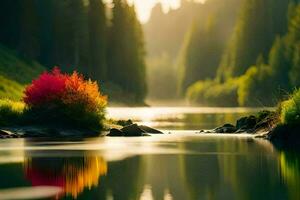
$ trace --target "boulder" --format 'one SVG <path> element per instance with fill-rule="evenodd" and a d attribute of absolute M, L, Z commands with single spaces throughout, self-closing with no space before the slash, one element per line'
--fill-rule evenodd
<path fill-rule="evenodd" d="M 239 118 L 241 119 L 237 120 L 236 127 L 238 130 L 243 129 L 245 130 L 252 129 L 256 126 L 257 122 L 257 118 L 254 116 L 250 116 L 248 117 Z"/>
<path fill-rule="evenodd" d="M 61 136 L 59 131 L 55 129 L 44 128 L 36 127 L 24 127 L 23 130 L 24 134 L 23 137 L 26 138 L 44 138 L 59 137 Z"/>
<path fill-rule="evenodd" d="M 146 133 L 155 134 L 162 134 L 164 133 L 156 129 L 143 125 L 139 125 L 139 128 L 146 132 Z"/>
<path fill-rule="evenodd" d="M 213 132 L 216 133 L 235 133 L 237 130 L 235 126 L 231 124 L 226 124 L 222 126 L 214 129 Z"/>
<path fill-rule="evenodd" d="M 22 136 L 18 134 L 8 130 L 3 130 L 2 128 L 0 131 L 0 139 L 15 138 L 19 138 Z"/>
<path fill-rule="evenodd" d="M 121 129 L 121 130 L 124 134 L 125 136 L 129 136 L 133 137 L 138 136 L 143 136 L 144 132 L 145 133 L 147 132 L 142 129 L 136 124 L 131 124 L 133 125 L 126 126 Z"/>
<path fill-rule="evenodd" d="M 120 137 L 125 136 L 124 132 L 118 129 L 114 128 L 112 128 L 107 136 L 114 137 Z"/>

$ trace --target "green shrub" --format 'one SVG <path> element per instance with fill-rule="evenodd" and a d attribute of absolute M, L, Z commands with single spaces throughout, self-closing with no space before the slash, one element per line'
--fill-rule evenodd
<path fill-rule="evenodd" d="M 6 99 L 1 99 L 0 102 L 0 126 L 4 126 L 20 124 L 22 119 L 22 116 L 24 108 L 24 104 L 21 102 L 16 102 Z"/>
<path fill-rule="evenodd" d="M 282 123 L 285 124 L 289 124 L 293 125 L 296 124 L 300 124 L 300 89 L 297 89 L 288 100 L 282 102 L 280 106 L 280 118 Z"/>
<path fill-rule="evenodd" d="M 207 81 L 199 81 L 192 85 L 188 88 L 186 94 L 186 98 L 187 98 L 189 102 L 194 103 L 198 103 L 205 102 L 204 95 L 207 89 L 207 88 L 211 87 L 215 84 L 214 82 L 210 80 L 205 80 Z"/>
<path fill-rule="evenodd" d="M 239 79 L 238 78 L 236 79 L 230 79 L 224 83 L 219 83 L 215 81 L 208 80 L 206 81 L 198 82 L 194 84 L 188 88 L 186 96 L 188 100 L 192 103 L 195 103 L 207 106 L 236 106 L 238 105 L 237 98 L 237 91 L 239 83 Z"/>
<path fill-rule="evenodd" d="M 249 68 L 245 74 L 245 75 L 241 77 L 241 83 L 238 88 L 238 102 L 240 106 L 245 106 L 251 104 L 252 97 L 251 99 L 250 96 L 253 95 L 253 88 L 256 87 L 256 82 L 258 71 L 257 67 L 256 66 L 252 66 L 254 67 Z"/>

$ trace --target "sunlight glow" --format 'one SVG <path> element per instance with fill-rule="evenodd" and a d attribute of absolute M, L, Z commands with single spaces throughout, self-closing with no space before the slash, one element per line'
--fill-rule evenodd
<path fill-rule="evenodd" d="M 170 8 L 171 9 L 175 9 L 179 7 L 180 7 L 180 1 L 178 0 L 127 0 L 131 3 L 133 3 L 135 4 L 137 13 L 139 18 L 142 23 L 146 23 L 149 18 L 150 17 L 152 8 L 158 3 L 160 2 L 162 4 L 164 12 L 168 12 Z"/>
<path fill-rule="evenodd" d="M 161 3 L 164 11 L 166 13 L 171 9 L 176 9 L 180 7 L 181 1 L 182 0 L 127 0 L 128 2 L 132 4 L 133 3 L 135 4 L 136 10 L 138 17 L 141 22 L 142 23 L 146 23 L 149 19 L 151 15 L 151 11 L 154 6 L 158 3 Z M 195 0 L 193 1 L 202 3 L 206 1 L 207 0 Z M 103 0 L 108 3 L 112 2 L 112 0 Z"/>

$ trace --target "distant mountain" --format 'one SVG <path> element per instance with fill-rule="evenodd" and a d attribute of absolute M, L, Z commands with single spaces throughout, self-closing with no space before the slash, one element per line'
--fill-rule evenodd
<path fill-rule="evenodd" d="M 164 13 L 161 4 L 159 3 L 153 8 L 150 19 L 144 26 L 144 30 L 146 45 L 147 52 L 148 56 L 156 56 L 162 53 L 167 53 L 173 58 L 175 58 L 182 44 L 185 34 L 192 23 L 194 19 L 201 17 L 204 13 L 201 13 L 202 4 L 197 3 L 192 1 L 183 0 L 180 8 L 174 10 L 170 10 L 168 13 Z"/>

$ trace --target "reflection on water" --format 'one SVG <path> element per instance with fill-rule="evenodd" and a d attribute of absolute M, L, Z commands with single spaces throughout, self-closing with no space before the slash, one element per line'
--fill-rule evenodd
<path fill-rule="evenodd" d="M 122 119 L 124 120 L 131 119 L 142 124 L 166 130 L 190 130 L 211 129 L 226 123 L 230 123 L 235 124 L 236 120 L 241 117 L 248 115 L 253 114 L 260 110 L 265 109 L 273 109 L 271 108 L 222 108 L 200 107 L 159 107 L 125 108 L 118 108 L 108 108 L 108 117 L 116 119 Z"/>
<path fill-rule="evenodd" d="M 286 152 L 282 151 L 281 153 L 280 151 L 280 167 L 284 181 L 288 188 L 289 196 L 292 199 L 300 199 L 300 191 L 299 193 L 300 185 L 300 158 L 299 153 L 287 151 L 289 152 Z"/>
<path fill-rule="evenodd" d="M 25 142 L 22 147 L 16 148 L 18 152 L 23 148 L 23 160 L 19 162 L 9 162 L 0 164 L 0 198 L 5 191 L 7 196 L 7 189 L 11 189 L 11 197 L 16 197 L 20 191 L 20 188 L 36 186 L 43 187 L 56 187 L 61 188 L 60 192 L 51 197 L 58 199 L 77 199 L 134 200 L 171 200 L 226 199 L 273 199 L 299 199 L 300 195 L 299 187 L 300 181 L 299 154 L 292 151 L 277 151 L 268 141 L 258 140 L 244 136 L 239 137 L 233 136 L 199 136 L 182 134 L 181 136 L 166 135 L 156 139 L 141 138 L 136 140 L 126 138 L 122 139 L 108 138 L 100 140 L 99 139 L 77 142 L 76 151 L 70 151 L 70 146 L 74 147 L 74 143 L 63 143 L 59 144 L 47 143 L 51 150 L 39 149 L 37 147 L 46 145 L 43 143 Z M 114 152 L 121 154 L 133 148 L 136 153 L 126 157 L 121 156 L 117 159 L 111 159 L 104 149 L 85 150 L 87 145 L 93 146 L 95 142 L 109 150 L 113 150 L 109 144 L 117 141 L 125 145 Z M 0 149 L 0 155 L 8 155 L 6 151 L 13 152 L 13 149 Z M 151 150 L 144 151 L 145 146 L 152 146 Z M 9 155 L 20 157 L 18 153 Z M 36 193 L 38 188 L 32 188 Z M 158 148 L 161 152 L 157 152 Z"/>
<path fill-rule="evenodd" d="M 100 157 L 94 157 L 72 158 L 31 158 L 29 157 L 25 159 L 24 166 L 24 171 L 26 179 L 29 180 L 32 186 L 54 186 L 62 188 L 62 194 L 70 195 L 74 198 L 77 198 L 78 195 L 83 192 L 85 188 L 91 189 L 93 187 L 98 187 L 100 180 L 100 176 L 107 174 L 107 163 Z"/>
<path fill-rule="evenodd" d="M 90 139 L 79 141 L 30 141 L 21 139 L 5 140 L 0 140 L 0 200 L 17 199 L 43 199 L 122 200 L 211 200 L 225 199 L 262 200 L 289 200 L 300 199 L 300 152 L 278 150 L 268 141 L 253 138 L 248 135 L 201 135 L 189 130 L 215 127 L 225 122 L 234 122 L 238 117 L 254 110 L 232 109 L 223 109 L 217 110 L 199 108 L 183 110 L 174 108 L 169 110 L 157 108 L 152 112 L 147 109 L 118 108 L 114 110 L 109 110 L 110 117 L 119 112 L 120 118 L 130 116 L 141 123 L 148 122 L 170 130 L 181 129 L 186 131 L 178 131 L 174 134 L 156 135 L 151 137 L 131 138 L 111 138 L 107 137 Z"/>

